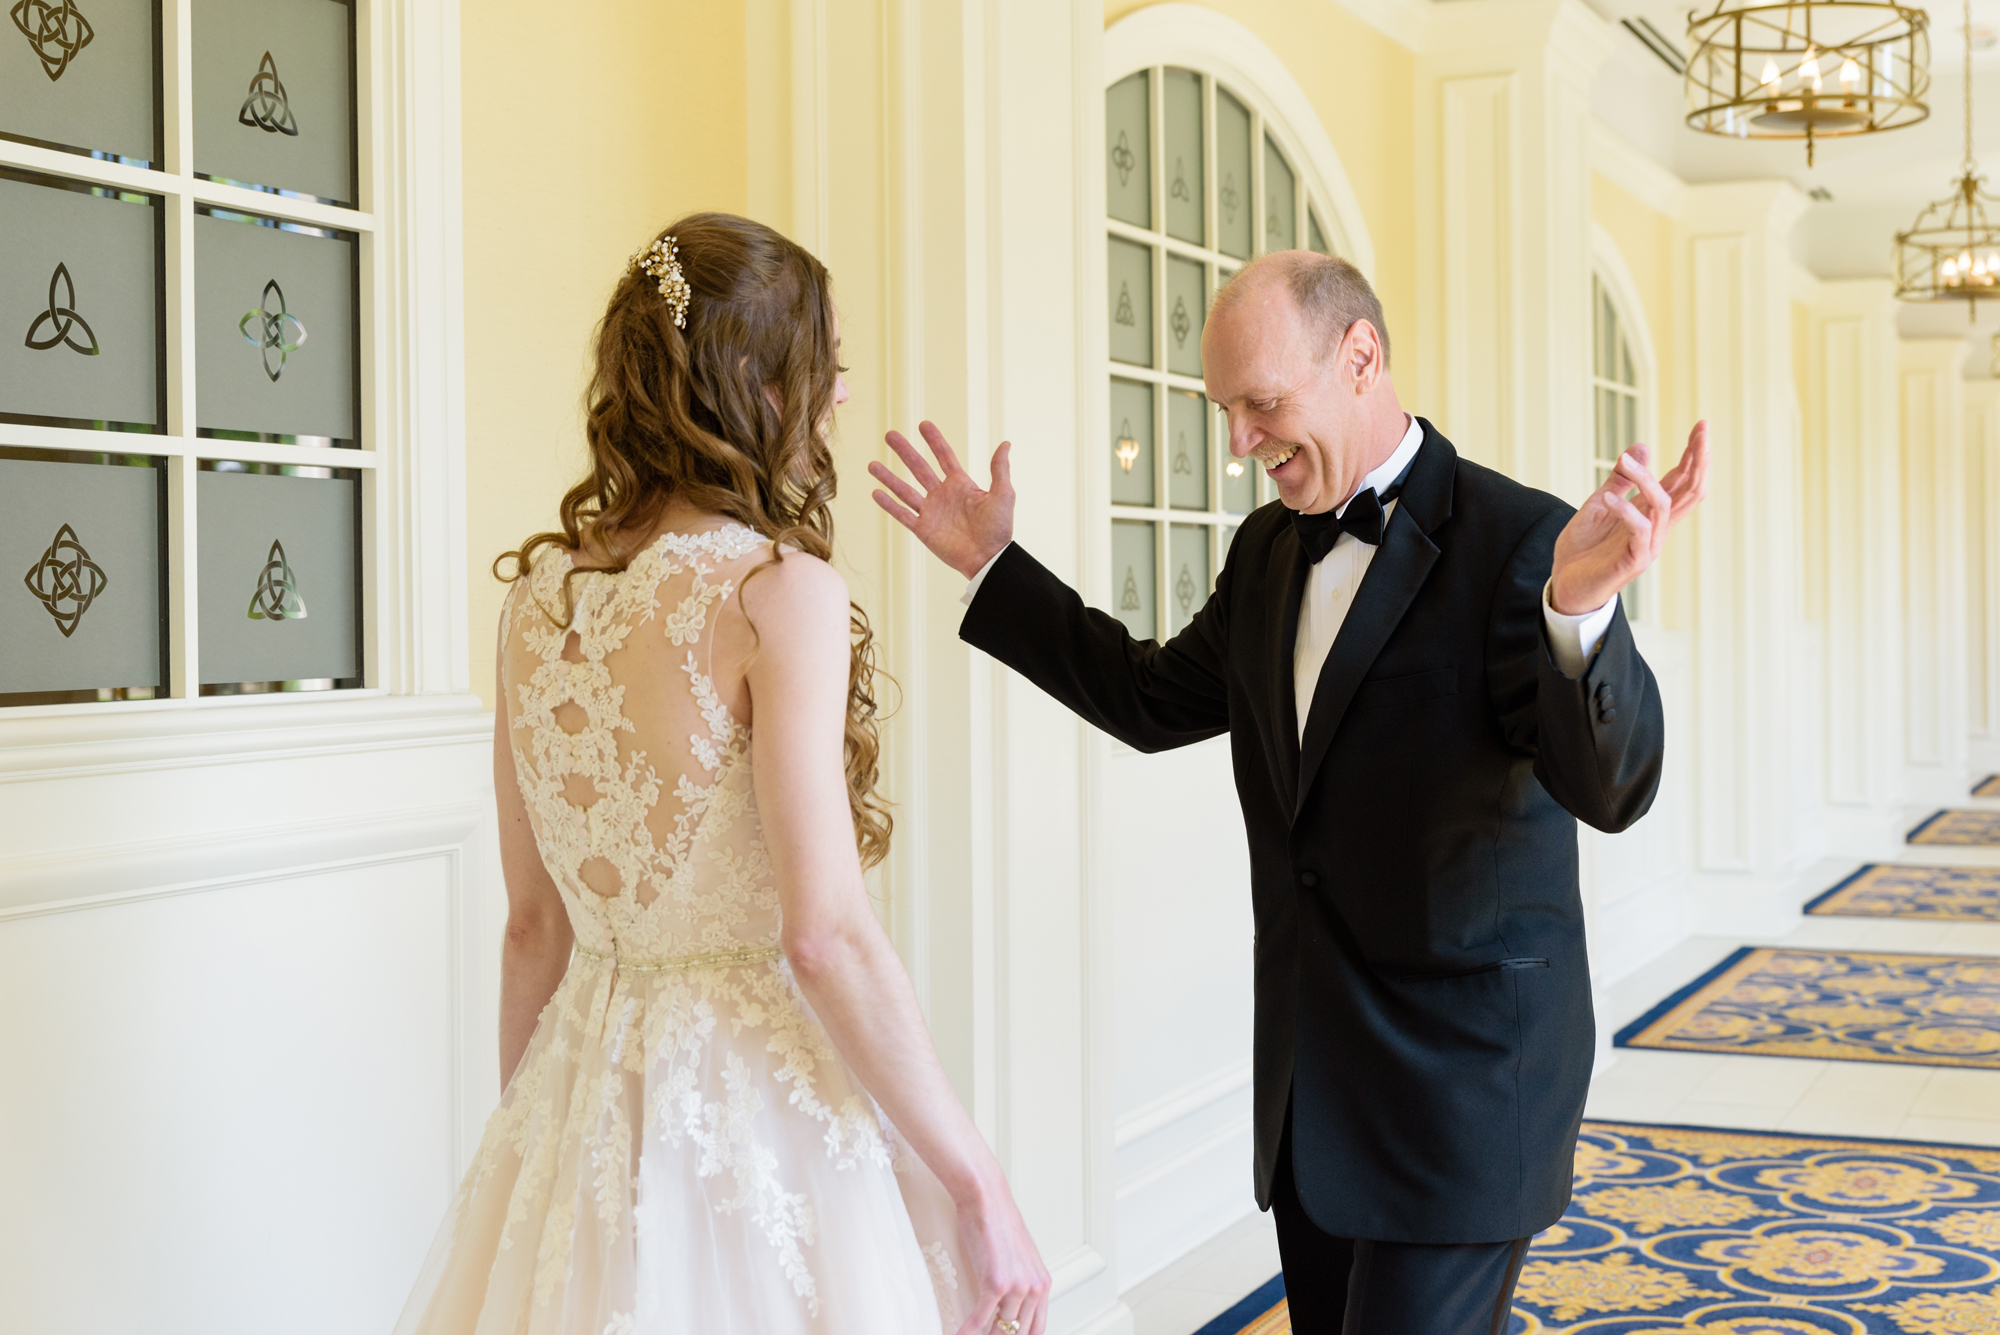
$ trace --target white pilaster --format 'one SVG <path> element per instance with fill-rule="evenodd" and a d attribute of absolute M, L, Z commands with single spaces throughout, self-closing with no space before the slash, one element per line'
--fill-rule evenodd
<path fill-rule="evenodd" d="M 1751 933 L 1780 929 L 1794 918 L 1798 906 L 1787 898 L 1786 875 L 1799 852 L 1794 791 L 1796 645 L 1801 627 L 1800 516 L 1801 466 L 1798 413 L 1791 358 L 1791 274 L 1787 237 L 1806 201 L 1783 181 L 1689 187 L 1682 212 L 1686 348 L 1693 414 L 1708 419 L 1714 459 L 1709 497 L 1690 525 L 1695 552 L 1694 638 L 1696 715 L 1696 928 Z"/>
<path fill-rule="evenodd" d="M 1908 797 L 1922 803 L 1949 803 L 1964 797 L 1969 766 L 1966 682 L 1966 526 L 1964 409 L 1961 371 L 1967 350 L 1966 341 L 1955 337 L 1904 340 L 1900 353 L 1905 542 L 1905 773 Z"/>
<path fill-rule="evenodd" d="M 1981 775 L 2000 769 L 2000 576 L 2000 499 L 2000 381 L 1985 379 L 1963 384 L 1967 538 L 1967 693 L 1971 770 Z"/>

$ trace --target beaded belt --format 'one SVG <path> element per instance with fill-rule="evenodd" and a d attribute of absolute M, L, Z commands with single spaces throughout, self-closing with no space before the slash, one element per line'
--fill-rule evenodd
<path fill-rule="evenodd" d="M 577 943 L 574 947 L 576 953 L 597 961 L 609 963 L 621 971 L 640 973 L 675 973 L 707 968 L 764 962 L 778 958 L 782 951 L 776 946 L 751 948 L 678 957 L 655 961 L 634 961 L 594 950 Z"/>

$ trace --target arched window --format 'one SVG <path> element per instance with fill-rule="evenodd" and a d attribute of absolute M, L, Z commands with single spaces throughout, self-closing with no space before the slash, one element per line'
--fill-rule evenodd
<path fill-rule="evenodd" d="M 1164 638 L 1182 629 L 1206 598 L 1238 522 L 1273 493 L 1255 465 L 1229 457 L 1225 426 L 1203 392 L 1200 334 L 1212 294 L 1242 263 L 1265 252 L 1303 247 L 1332 255 L 1326 202 L 1315 197 L 1287 133 L 1246 93 L 1199 69 L 1160 63 L 1123 76 L 1107 88 L 1105 127 L 1109 411 L 1104 464 L 1110 475 L 1111 608 L 1138 638 Z"/>
<path fill-rule="evenodd" d="M 1594 486 L 1604 484 L 1624 450 L 1640 439 L 1644 414 L 1639 362 L 1635 357 L 1627 321 L 1621 317 L 1620 308 L 1602 274 L 1592 272 L 1592 376 L 1594 411 Z M 1629 619 L 1640 620 L 1645 600 L 1642 581 L 1635 581 L 1624 593 L 1625 610 Z"/>

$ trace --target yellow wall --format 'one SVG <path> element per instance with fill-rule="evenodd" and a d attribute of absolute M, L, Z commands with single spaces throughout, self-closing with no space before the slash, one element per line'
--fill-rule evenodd
<path fill-rule="evenodd" d="M 1357 197 L 1376 256 L 1375 284 L 1396 347 L 1395 378 L 1406 407 L 1423 412 L 1415 355 L 1416 291 L 1415 147 L 1413 122 L 1415 55 L 1328 0 L 1209 0 L 1206 6 L 1248 27 L 1286 64 L 1316 110 Z M 1106 27 L 1156 0 L 1105 0 Z"/>
<path fill-rule="evenodd" d="M 745 21 L 741 7 L 684 0 L 593 0 L 552 24 L 544 8 L 518 0 L 489 0 L 465 9 L 461 28 L 466 348 L 468 557 L 470 566 L 472 686 L 493 704 L 493 630 L 503 589 L 488 573 L 494 556 L 555 523 L 557 501 L 583 468 L 580 404 L 591 330 L 628 255 L 676 215 L 704 207 L 744 212 L 747 194 Z"/>

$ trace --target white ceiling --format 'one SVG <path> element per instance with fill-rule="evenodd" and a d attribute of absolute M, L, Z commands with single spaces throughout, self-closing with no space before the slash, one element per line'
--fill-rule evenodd
<path fill-rule="evenodd" d="M 1963 154 L 1963 44 L 1959 4 L 1920 6 L 1932 17 L 1930 117 L 1917 125 L 1879 134 L 1818 142 L 1815 167 L 1807 168 L 1802 141 L 1742 141 L 1703 134 L 1685 128 L 1683 80 L 1623 29 L 1593 92 L 1593 108 L 1600 119 L 1690 183 L 1783 177 L 1808 193 L 1817 187 L 1832 193 L 1831 201 L 1813 203 L 1794 236 L 1795 256 L 1823 278 L 1885 276 L 1890 272 L 1893 235 L 1910 225 L 1926 203 L 1949 195 Z M 2000 194 L 2000 41 L 2000 0 L 1973 0 L 1975 149 Z M 1689 9 L 1651 0 L 1590 0 L 1599 13 L 1614 20 L 1642 15 L 1686 53 Z M 1935 310 L 1956 331 L 1967 327 L 1962 307 Z M 1991 314 L 2000 323 L 2000 302 Z"/>

